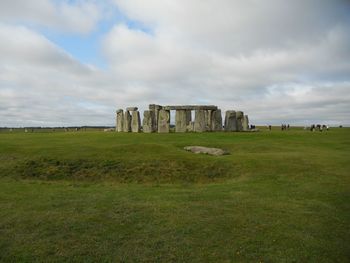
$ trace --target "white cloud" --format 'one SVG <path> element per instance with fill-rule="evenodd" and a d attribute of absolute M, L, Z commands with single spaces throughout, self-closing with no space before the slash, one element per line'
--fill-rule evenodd
<path fill-rule="evenodd" d="M 75 1 L 74 2 L 66 0 L 62 1 L 44 0 L 26 1 L 28 0 L 13 0 L 9 1 L 0 1 L 0 16 L 2 21 L 17 23 L 22 22 L 28 23 L 51 29 L 59 30 L 65 32 L 70 32 L 86 34 L 94 29 L 97 23 L 102 17 L 102 5 L 98 3 L 98 1 L 87 0 Z"/>
<path fill-rule="evenodd" d="M 278 0 L 261 1 L 251 0 L 246 1 L 238 0 L 209 0 L 204 2 L 200 0 L 189 1 L 185 0 L 174 1 L 166 0 L 150 0 L 145 4 L 143 0 L 115 0 L 116 5 L 132 19 L 137 20 L 153 28 L 156 33 L 187 45 L 192 45 L 197 48 L 204 48 L 228 54 L 235 54 L 248 53 L 252 50 L 261 49 L 271 49 L 287 47 L 307 43 L 312 43 L 322 38 L 326 32 L 338 23 L 349 22 L 347 15 L 349 8 L 349 3 L 342 1 L 296 0 L 291 3 Z"/>
<path fill-rule="evenodd" d="M 146 6 L 137 0 L 115 0 L 116 4 L 132 19 L 144 24 L 144 28 L 152 28 L 150 33 L 120 25 L 115 27 L 106 38 L 104 44 L 106 56 L 110 58 L 111 67 L 117 75 L 122 78 L 126 76 L 129 81 L 140 83 L 147 89 L 151 90 L 166 103 L 197 103 L 204 101 L 220 105 L 224 108 L 245 108 L 253 114 L 266 100 L 267 107 L 285 113 L 278 118 L 282 121 L 299 119 L 294 107 L 300 107 L 298 101 L 311 99 L 327 83 L 333 84 L 322 90 L 323 97 L 314 97 L 320 104 L 327 105 L 326 92 L 335 93 L 345 106 L 350 106 L 350 101 L 344 101 L 344 90 L 349 89 L 350 56 L 349 19 L 344 10 L 350 10 L 349 4 L 340 1 L 336 3 L 313 1 L 295 1 L 287 4 L 280 1 L 202 1 L 149 1 Z M 331 121 L 336 114 L 337 107 L 321 118 Z M 286 92 L 285 87 L 293 86 L 293 93 Z M 263 116 L 259 115 L 256 122 L 264 122 Z M 311 85 L 311 91 L 300 92 Z M 343 121 L 350 122 L 349 118 L 343 115 Z M 334 100 L 329 99 L 328 104 L 334 104 Z M 280 111 L 282 105 L 287 111 Z M 313 112 L 311 102 L 309 112 Z M 265 115 L 267 119 L 276 120 Z M 317 120 L 321 116 L 313 116 Z M 271 86 L 277 87 L 270 91 Z"/>
<path fill-rule="evenodd" d="M 345 123 L 350 124 L 350 75 L 350 20 L 345 11 L 350 9 L 350 5 L 344 1 L 303 1 L 283 2 L 275 0 L 265 1 L 181 1 L 154 0 L 145 2 L 140 0 L 115 0 L 116 5 L 128 19 L 126 24 L 118 23 L 101 40 L 101 48 L 108 64 L 108 70 L 101 70 L 81 63 L 74 59 L 74 54 L 69 54 L 40 34 L 23 25 L 9 25 L 8 21 L 27 20 L 43 23 L 47 19 L 48 23 L 58 28 L 65 17 L 70 17 L 61 27 L 66 29 L 70 23 L 74 32 L 89 32 L 96 22 L 94 18 L 90 24 L 83 22 L 90 9 L 83 11 L 82 6 L 91 6 L 91 10 L 99 10 L 94 7 L 96 2 L 78 1 L 72 8 L 66 1 L 60 4 L 39 0 L 37 10 L 45 10 L 38 13 L 29 11 L 27 15 L 14 6 L 6 7 L 16 16 L 11 20 L 8 15 L 1 19 L 6 22 L 0 25 L 0 118 L 4 125 L 92 125 L 113 124 L 114 109 L 129 106 L 138 106 L 144 110 L 149 103 L 172 104 L 216 104 L 224 110 L 240 109 L 248 113 L 253 123 L 267 123 L 278 124 L 282 122 L 301 124 L 320 122 L 331 124 Z M 53 14 L 47 11 L 51 5 L 55 9 L 52 21 L 42 13 Z M 76 10 L 77 15 L 63 15 Z M 134 20 L 141 28 L 130 25 Z M 63 11 L 65 5 L 71 11 Z"/>

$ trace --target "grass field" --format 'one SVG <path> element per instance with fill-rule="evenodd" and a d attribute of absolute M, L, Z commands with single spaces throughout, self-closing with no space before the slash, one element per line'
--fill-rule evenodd
<path fill-rule="evenodd" d="M 350 262 L 350 128 L 334 128 L 327 132 L 311 132 L 300 129 L 283 132 L 277 130 L 254 133 L 152 134 L 134 134 L 94 132 L 50 133 L 0 133 L 0 262 L 136 262 L 140 261 L 157 262 Z M 182 149 L 189 145 L 197 145 L 219 147 L 228 150 L 232 154 L 219 157 L 192 154 Z"/>

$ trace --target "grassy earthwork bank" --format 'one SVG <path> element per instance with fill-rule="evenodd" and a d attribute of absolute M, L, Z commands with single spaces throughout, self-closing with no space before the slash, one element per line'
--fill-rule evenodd
<path fill-rule="evenodd" d="M 310 132 L 300 128 L 282 132 L 276 128 L 270 132 L 266 130 L 254 133 L 129 134 L 110 132 L 76 132 L 0 133 L 0 262 L 280 262 L 350 262 L 350 128 L 334 128 L 326 132 Z M 227 149 L 232 154 L 223 156 L 197 155 L 184 151 L 183 146 L 198 145 Z"/>

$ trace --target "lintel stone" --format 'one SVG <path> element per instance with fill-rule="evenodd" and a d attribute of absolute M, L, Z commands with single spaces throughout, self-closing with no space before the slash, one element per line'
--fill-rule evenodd
<path fill-rule="evenodd" d="M 138 109 L 138 107 L 127 107 L 126 110 L 129 111 L 137 111 Z"/>
<path fill-rule="evenodd" d="M 170 106 L 164 106 L 163 109 L 168 110 L 217 110 L 217 106 L 213 105 L 186 105 L 180 106 L 172 105 Z"/>

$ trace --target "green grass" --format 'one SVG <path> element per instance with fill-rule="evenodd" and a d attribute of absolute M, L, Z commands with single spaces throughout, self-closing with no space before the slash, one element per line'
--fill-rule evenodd
<path fill-rule="evenodd" d="M 132 134 L 92 132 L 58 133 L 0 133 L 0 261 L 5 262 L 101 262 L 133 262 L 137 261 L 186 262 L 350 262 L 350 129 L 344 128 L 321 133 L 298 130 L 249 133 Z M 219 157 L 192 154 L 183 150 L 188 144 L 226 148 L 231 154 Z"/>

